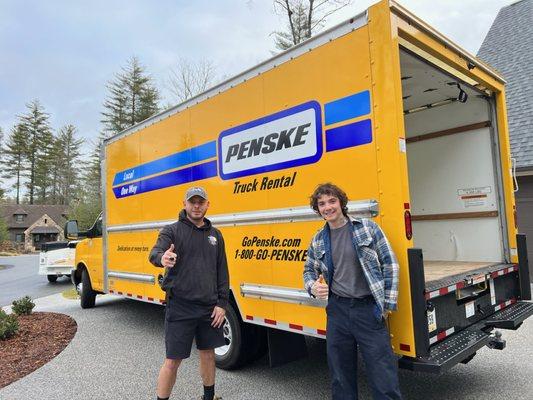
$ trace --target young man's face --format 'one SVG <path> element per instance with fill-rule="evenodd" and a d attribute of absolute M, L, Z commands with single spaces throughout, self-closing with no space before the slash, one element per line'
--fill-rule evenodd
<path fill-rule="evenodd" d="M 335 225 L 345 219 L 342 213 L 341 204 L 338 198 L 327 194 L 322 194 L 324 195 L 319 196 L 317 200 L 318 209 L 319 213 L 327 222 Z"/>
<path fill-rule="evenodd" d="M 209 202 L 203 198 L 199 196 L 193 196 L 192 198 L 184 202 L 184 206 L 187 216 L 192 222 L 197 223 L 202 221 L 206 213 L 209 206 Z"/>

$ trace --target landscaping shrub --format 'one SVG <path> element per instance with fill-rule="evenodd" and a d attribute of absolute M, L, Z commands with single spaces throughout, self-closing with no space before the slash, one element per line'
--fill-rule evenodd
<path fill-rule="evenodd" d="M 32 311 L 35 306 L 30 296 L 26 296 L 18 300 L 13 301 L 12 305 L 12 309 L 15 314 L 20 315 L 27 315 L 31 314 Z"/>
<path fill-rule="evenodd" d="M 19 328 L 19 324 L 17 316 L 14 314 L 9 314 L 9 315 L 0 309 L 0 341 L 11 337 L 16 334 Z"/>

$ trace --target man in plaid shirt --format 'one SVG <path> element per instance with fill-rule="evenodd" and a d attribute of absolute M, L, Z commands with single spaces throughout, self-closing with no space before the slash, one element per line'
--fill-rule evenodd
<path fill-rule="evenodd" d="M 310 199 L 310 205 L 326 222 L 325 226 L 314 236 L 309 247 L 303 275 L 305 287 L 311 296 L 328 300 L 327 311 L 327 355 L 332 384 L 332 400 L 357 400 L 357 346 L 362 354 L 374 399 L 401 399 L 398 379 L 397 360 L 391 349 L 389 335 L 384 323 L 389 313 L 397 309 L 398 283 L 398 263 L 389 243 L 378 225 L 368 219 L 350 219 L 347 214 L 348 199 L 344 191 L 331 183 L 318 185 Z"/>

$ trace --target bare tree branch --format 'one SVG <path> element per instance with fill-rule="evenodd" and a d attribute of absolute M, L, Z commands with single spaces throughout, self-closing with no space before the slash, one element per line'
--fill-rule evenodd
<path fill-rule="evenodd" d="M 316 20 L 312 26 L 311 25 L 311 30 L 314 31 L 314 30 L 323 26 L 323 24 L 329 16 L 335 13 L 345 7 L 351 4 L 348 2 L 346 3 L 338 6 L 338 8 L 332 9 L 328 11 L 324 12 L 320 19 Z M 323 5 L 327 3 L 329 2 L 326 0 L 319 5 Z M 315 6 L 315 10 L 317 10 L 319 6 Z"/>
<path fill-rule="evenodd" d="M 274 0 L 273 2 L 275 11 L 279 14 L 287 17 L 287 27 L 285 31 L 277 31 L 273 32 L 275 39 L 275 47 L 281 50 L 285 50 L 308 39 L 325 24 L 326 19 L 334 13 L 351 4 L 353 0 Z"/>
<path fill-rule="evenodd" d="M 215 67 L 213 62 L 208 60 L 202 60 L 194 62 L 180 57 L 176 66 L 171 69 L 167 78 L 166 87 L 172 95 L 173 99 L 181 103 L 207 90 L 213 83 L 215 79 Z"/>

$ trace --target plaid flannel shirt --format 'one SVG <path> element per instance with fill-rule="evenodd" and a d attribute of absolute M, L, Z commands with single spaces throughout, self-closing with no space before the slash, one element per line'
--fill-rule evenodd
<path fill-rule="evenodd" d="M 353 243 L 371 292 L 382 312 L 397 310 L 398 285 L 399 265 L 390 244 L 379 226 L 371 220 L 351 218 Z M 304 285 L 310 296 L 312 286 L 321 273 L 329 286 L 334 269 L 331 255 L 330 232 L 327 222 L 324 227 L 314 236 L 309 247 L 303 273 Z"/>

